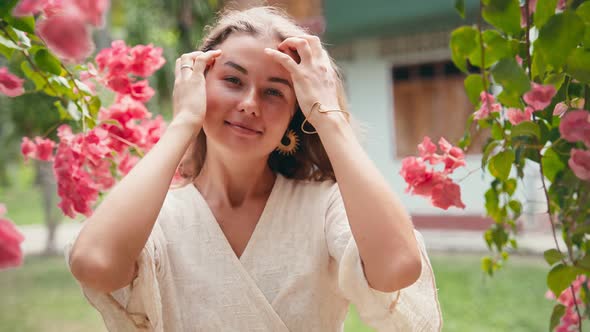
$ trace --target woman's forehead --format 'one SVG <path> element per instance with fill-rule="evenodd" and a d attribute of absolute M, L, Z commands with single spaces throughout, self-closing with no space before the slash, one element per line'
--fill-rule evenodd
<path fill-rule="evenodd" d="M 275 61 L 268 55 L 264 51 L 265 48 L 271 48 L 276 49 L 280 43 L 280 40 L 264 36 L 254 36 L 241 33 L 239 34 L 231 35 L 217 48 L 222 50 L 222 53 L 216 62 L 224 65 L 227 61 L 240 65 L 250 73 L 251 71 L 281 74 L 286 76 L 288 73 L 284 67 Z"/>

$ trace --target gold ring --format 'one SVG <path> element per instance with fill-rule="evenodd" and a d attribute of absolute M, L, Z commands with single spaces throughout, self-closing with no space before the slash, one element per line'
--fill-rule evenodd
<path fill-rule="evenodd" d="M 187 68 L 193 70 L 192 65 L 184 64 L 185 65 L 181 65 L 180 69 L 183 70 L 181 69 Z"/>

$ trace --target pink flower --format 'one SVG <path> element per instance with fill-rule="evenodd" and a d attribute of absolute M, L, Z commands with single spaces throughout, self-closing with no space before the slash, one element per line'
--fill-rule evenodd
<path fill-rule="evenodd" d="M 568 112 L 562 117 L 559 128 L 562 137 L 566 140 L 570 142 L 574 142 L 583 141 L 586 146 L 590 148 L 590 112 L 583 110 L 576 110 Z"/>
<path fill-rule="evenodd" d="M 519 55 L 516 55 L 515 58 L 517 63 L 521 66 L 522 66 L 523 60 Z"/>
<path fill-rule="evenodd" d="M 569 166 L 577 177 L 583 180 L 590 181 L 590 151 L 586 150 L 576 149 L 572 149 L 570 154 L 570 158 L 568 161 Z"/>
<path fill-rule="evenodd" d="M 24 80 L 10 73 L 6 67 L 0 67 L 0 93 L 10 97 L 16 97 L 22 95 L 24 92 L 23 84 Z"/>
<path fill-rule="evenodd" d="M 528 121 L 531 120 L 532 112 L 533 114 L 533 109 L 530 107 L 526 107 L 524 111 L 520 109 L 514 108 L 510 108 L 508 109 L 506 114 L 508 119 L 512 125 L 516 125 L 524 121 Z"/>
<path fill-rule="evenodd" d="M 76 0 L 72 2 L 76 5 L 79 12 L 81 14 L 85 21 L 97 27 L 104 27 L 104 17 L 107 10 L 109 6 L 109 0 Z"/>
<path fill-rule="evenodd" d="M 439 140 L 439 146 L 444 153 L 444 154 L 441 158 L 445 165 L 445 173 L 451 173 L 457 168 L 466 165 L 464 152 L 460 148 L 452 146 L 447 140 L 442 137 Z"/>
<path fill-rule="evenodd" d="M 527 23 L 526 9 L 524 5 L 520 8 L 521 12 L 521 27 L 526 27 Z M 528 5 L 529 11 L 529 17 L 535 12 L 536 8 L 537 0 L 529 0 L 529 7 Z"/>
<path fill-rule="evenodd" d="M 566 4 L 566 0 L 559 0 L 557 6 L 557 10 L 563 11 L 564 9 L 565 11 Z"/>
<path fill-rule="evenodd" d="M 50 50 L 63 59 L 78 62 L 82 61 L 92 53 L 94 47 L 89 30 L 82 17 L 75 15 L 71 15 L 59 14 L 43 20 L 37 24 L 37 33 L 45 42 Z"/>
<path fill-rule="evenodd" d="M 437 184 L 433 187 L 432 194 L 432 204 L 437 207 L 446 210 L 451 206 L 455 206 L 464 210 L 465 206 L 461 199 L 460 187 L 455 183 L 451 180 L 447 178 L 443 181 Z"/>
<path fill-rule="evenodd" d="M 24 238 L 11 221 L 5 218 L 4 215 L 6 213 L 6 209 L 4 205 L 0 203 L 0 269 L 21 266 L 23 259 L 23 254 L 20 245 L 23 242 Z"/>
<path fill-rule="evenodd" d="M 132 98 L 141 102 L 148 102 L 155 93 L 155 91 L 150 87 L 148 82 L 147 80 L 143 80 L 143 81 L 136 82 L 131 85 L 130 94 Z"/>
<path fill-rule="evenodd" d="M 440 161 L 441 156 L 436 154 L 437 148 L 436 146 L 427 135 L 423 138 L 423 142 L 418 145 L 418 149 L 421 157 L 422 158 L 426 161 L 430 162 L 430 164 L 434 165 Z"/>
<path fill-rule="evenodd" d="M 439 141 L 439 147 L 443 151 L 443 155 L 436 154 L 436 147 L 431 141 L 429 137 L 425 137 L 422 143 L 418 146 L 421 158 L 409 157 L 403 159 L 400 174 L 408 185 L 405 191 L 415 195 L 430 197 L 431 203 L 435 206 L 446 210 L 451 206 L 455 206 L 461 208 L 465 208 L 460 196 L 460 187 L 447 176 L 457 168 L 465 165 L 464 154 L 460 148 L 452 146 L 446 139 L 442 138 Z M 443 162 L 446 168 L 442 171 L 437 171 L 427 168 L 426 161 L 433 165 Z"/>
<path fill-rule="evenodd" d="M 553 86 L 549 85 L 543 85 L 532 83 L 532 88 L 529 92 L 525 93 L 524 98 L 525 102 L 530 106 L 532 106 L 535 111 L 543 110 L 544 109 L 551 104 L 552 99 L 555 95 L 557 91 Z"/>
<path fill-rule="evenodd" d="M 553 112 L 554 117 L 555 116 L 560 116 L 564 114 L 568 109 L 567 103 L 566 105 L 565 102 L 561 102 L 557 104 L 556 105 Z"/>
<path fill-rule="evenodd" d="M 162 55 L 163 50 L 159 47 L 155 47 L 151 44 L 147 45 L 138 45 L 133 47 L 130 52 L 131 58 L 131 73 L 138 76 L 145 77 L 151 76 L 153 73 L 164 65 L 165 61 Z"/>
<path fill-rule="evenodd" d="M 35 137 L 35 142 L 34 143 L 26 137 L 23 137 L 21 145 L 21 152 L 24 157 L 25 161 L 26 161 L 30 158 L 36 159 L 44 161 L 53 161 L 53 150 L 55 146 L 55 142 L 49 139 L 44 139 L 40 137 Z"/>
<path fill-rule="evenodd" d="M 482 90 L 480 97 L 481 106 L 479 110 L 475 112 L 474 117 L 475 120 L 485 119 L 493 112 L 501 112 L 501 105 L 495 102 L 495 98 L 490 94 Z"/>
<path fill-rule="evenodd" d="M 28 16 L 36 14 L 41 11 L 44 5 L 46 4 L 47 0 L 21 0 L 17 5 L 12 12 L 13 16 L 17 17 Z"/>

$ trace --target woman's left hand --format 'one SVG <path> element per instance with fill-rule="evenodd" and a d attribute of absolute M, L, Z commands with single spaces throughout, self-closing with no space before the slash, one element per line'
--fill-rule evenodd
<path fill-rule="evenodd" d="M 343 114 L 334 112 L 320 114 L 316 112 L 309 117 L 313 103 L 320 102 L 323 109 L 334 110 L 341 108 L 338 101 L 338 88 L 339 80 L 330 60 L 328 53 L 324 50 L 318 37 L 311 35 L 305 35 L 298 37 L 291 37 L 286 39 L 278 45 L 277 50 L 266 47 L 265 52 L 289 71 L 293 80 L 294 90 L 300 107 L 309 122 L 317 129 L 323 122 L 343 116 Z"/>

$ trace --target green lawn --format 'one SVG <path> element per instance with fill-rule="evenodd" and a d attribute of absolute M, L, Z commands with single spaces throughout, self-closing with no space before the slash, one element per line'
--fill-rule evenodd
<path fill-rule="evenodd" d="M 485 277 L 479 270 L 479 256 L 467 255 L 438 255 L 432 255 L 445 325 L 444 331 L 454 332 L 471 331 L 483 332 L 490 331 L 547 331 L 552 302 L 544 298 L 546 267 L 540 259 L 514 257 L 505 269 L 492 279 Z M 66 269 L 63 258 L 27 258 L 24 267 L 17 269 L 0 272 L 0 332 L 16 331 L 21 332 L 36 331 L 57 332 L 82 331 L 86 332 L 105 331 L 99 314 L 92 309 L 81 294 L 77 285 Z M 356 313 L 352 311 L 346 323 L 345 331 L 350 332 L 372 331 L 360 322 Z"/>

